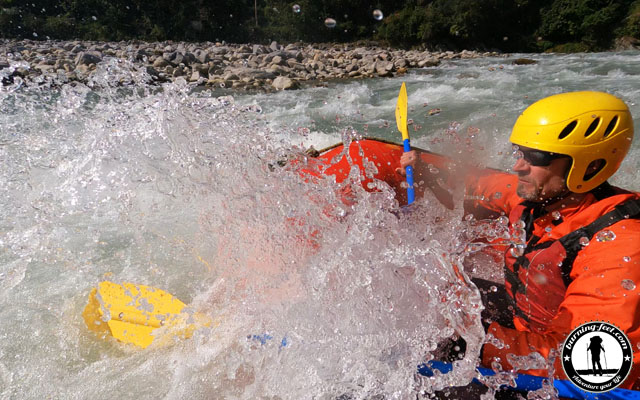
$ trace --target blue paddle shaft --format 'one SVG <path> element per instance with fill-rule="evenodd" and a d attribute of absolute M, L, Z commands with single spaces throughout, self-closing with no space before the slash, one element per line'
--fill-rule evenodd
<path fill-rule="evenodd" d="M 412 204 L 415 199 L 414 187 L 413 172 L 413 166 L 407 166 L 405 170 L 406 170 L 406 179 L 408 186 L 407 190 L 408 204 Z M 408 152 L 411 151 L 410 143 L 410 139 L 403 139 L 404 152 Z"/>

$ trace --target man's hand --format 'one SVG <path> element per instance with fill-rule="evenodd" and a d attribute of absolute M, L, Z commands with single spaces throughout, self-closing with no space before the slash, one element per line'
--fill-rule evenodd
<path fill-rule="evenodd" d="M 422 159 L 416 151 L 414 150 L 403 153 L 400 159 L 400 167 L 395 170 L 399 175 L 406 176 L 405 167 L 412 166 L 414 170 L 414 180 L 418 182 L 416 189 L 418 193 L 424 193 L 423 185 L 426 185 L 433 193 L 439 202 L 449 209 L 454 209 L 453 197 L 444 184 L 445 180 L 442 172 L 435 168 L 431 168 L 424 163 Z"/>
<path fill-rule="evenodd" d="M 411 151 L 403 153 L 400 159 L 400 163 L 401 167 L 396 168 L 396 173 L 406 177 L 406 172 L 405 170 L 407 166 L 412 166 L 414 169 L 414 176 L 417 178 L 421 177 L 422 171 L 424 166 L 421 159 L 417 154 L 416 150 L 411 150 Z"/>

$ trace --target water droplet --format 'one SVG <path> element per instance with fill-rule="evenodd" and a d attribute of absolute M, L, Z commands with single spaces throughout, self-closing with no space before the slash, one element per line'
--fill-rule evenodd
<path fill-rule="evenodd" d="M 123 319 L 124 315 L 124 313 L 122 312 L 120 313 L 119 314 L 119 318 L 122 319 Z"/>
<path fill-rule="evenodd" d="M 383 13 L 381 10 L 377 9 L 376 8 L 373 12 L 373 18 L 378 21 L 381 21 L 384 17 Z"/>
<path fill-rule="evenodd" d="M 514 257 L 519 257 L 523 255 L 524 253 L 524 246 L 520 245 L 516 245 L 510 249 L 510 254 Z"/>
<path fill-rule="evenodd" d="M 633 280 L 628 279 L 624 279 L 623 281 L 622 279 L 621 285 L 624 289 L 629 290 L 635 290 L 636 286 L 636 285 Z"/>
<path fill-rule="evenodd" d="M 296 4 L 295 3 L 292 7 L 293 12 L 295 13 L 299 13 L 301 12 L 301 8 L 300 5 Z"/>
<path fill-rule="evenodd" d="M 428 165 L 428 166 L 430 173 L 434 174 L 438 174 L 439 172 L 438 168 L 435 167 L 431 164 Z"/>
<path fill-rule="evenodd" d="M 499 289 L 495 286 L 493 285 L 489 288 L 491 292 L 497 292 L 498 290 Z"/>
<path fill-rule="evenodd" d="M 324 23 L 327 28 L 335 28 L 336 24 L 337 24 L 335 19 L 331 18 L 326 18 L 324 22 Z"/>
<path fill-rule="evenodd" d="M 559 221 L 562 217 L 560 212 L 558 211 L 553 211 L 552 214 L 552 218 L 557 221 L 558 219 Z"/>
<path fill-rule="evenodd" d="M 512 224 L 512 227 L 515 229 L 521 229 L 525 228 L 525 224 L 524 221 L 520 220 L 518 220 Z"/>
<path fill-rule="evenodd" d="M 609 230 L 603 230 L 596 235 L 596 240 L 599 242 L 606 242 L 615 240 L 616 236 L 615 233 Z"/>
<path fill-rule="evenodd" d="M 508 217 L 504 216 L 500 216 L 502 217 L 499 217 L 497 221 L 498 221 L 499 224 L 504 226 L 508 226 L 509 222 L 509 221 Z"/>
<path fill-rule="evenodd" d="M 91 17 L 93 21 L 96 21 L 97 19 L 97 17 L 95 16 L 93 16 Z"/>
<path fill-rule="evenodd" d="M 623 259 L 624 262 L 629 262 L 631 259 L 632 258 L 628 256 L 624 256 Z"/>
<path fill-rule="evenodd" d="M 587 237 L 581 237 L 579 240 L 579 244 L 582 246 L 588 246 L 590 241 L 589 240 Z"/>
<path fill-rule="evenodd" d="M 545 265 L 543 264 L 538 264 L 537 267 L 538 270 L 543 270 L 545 269 Z"/>
<path fill-rule="evenodd" d="M 494 198 L 496 199 L 500 199 L 502 197 L 502 193 L 501 192 L 497 192 L 494 194 Z"/>
<path fill-rule="evenodd" d="M 548 226 L 544 229 L 546 233 L 547 232 L 551 232 L 552 231 L 552 227 Z"/>

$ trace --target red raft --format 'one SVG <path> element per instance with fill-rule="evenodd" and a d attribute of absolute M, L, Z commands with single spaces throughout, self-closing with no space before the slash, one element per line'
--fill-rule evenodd
<path fill-rule="evenodd" d="M 369 191 L 375 191 L 375 185 L 373 189 L 368 185 L 374 180 L 363 173 L 368 163 L 373 163 L 377 172 L 372 175 L 374 179 L 386 182 L 395 192 L 400 205 L 407 205 L 407 196 L 405 182 L 405 177 L 396 172 L 403 150 L 403 145 L 376 139 L 363 139 L 349 143 L 347 152 L 343 143 L 324 150 L 313 158 L 321 163 L 310 168 L 304 168 L 305 172 L 315 176 L 332 175 L 336 177 L 336 181 L 340 183 L 347 179 L 353 166 L 360 167 L 363 188 Z M 451 160 L 444 156 L 421 149 L 414 148 L 419 154 L 425 164 L 429 164 L 440 170 L 446 170 Z"/>

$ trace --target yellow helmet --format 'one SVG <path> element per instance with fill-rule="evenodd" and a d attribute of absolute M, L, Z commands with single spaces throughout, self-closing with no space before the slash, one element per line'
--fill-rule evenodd
<path fill-rule="evenodd" d="M 513 144 L 543 151 L 568 155 L 573 161 L 566 178 L 566 183 L 569 190 L 578 193 L 588 192 L 603 183 L 616 172 L 631 146 L 633 135 L 633 122 L 629 109 L 623 101 L 612 95 L 601 92 L 584 91 L 559 94 L 542 99 L 529 106 L 518 118 L 511 133 L 510 140 Z M 587 177 L 587 169 L 591 163 L 598 160 L 604 161 L 604 167 Z"/>

